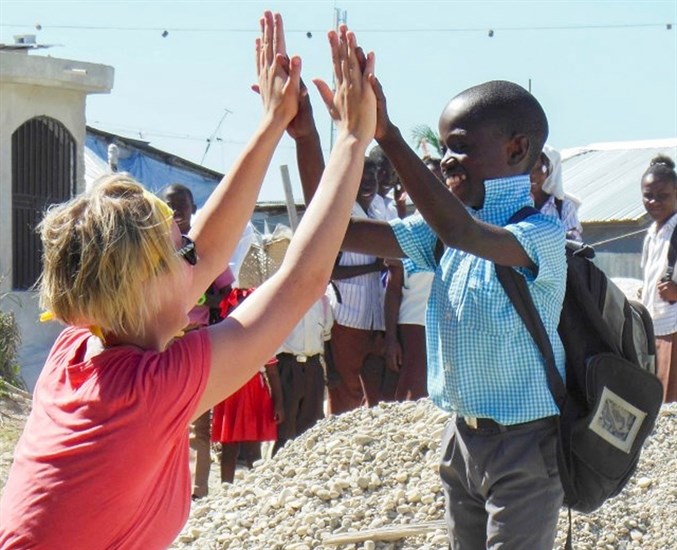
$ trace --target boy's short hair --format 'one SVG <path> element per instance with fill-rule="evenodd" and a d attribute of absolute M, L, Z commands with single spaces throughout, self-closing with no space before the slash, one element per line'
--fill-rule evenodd
<path fill-rule="evenodd" d="M 100 178 L 90 191 L 49 209 L 39 226 L 43 249 L 43 272 L 39 281 L 41 307 L 52 311 L 57 319 L 75 326 L 98 326 L 105 332 L 120 334 L 125 332 L 143 334 L 144 321 L 153 310 L 154 304 L 148 297 L 148 282 L 154 275 L 178 268 L 180 260 L 170 237 L 172 219 L 169 207 L 158 198 L 147 191 L 128 174 L 121 173 Z"/>
<path fill-rule="evenodd" d="M 374 162 L 377 166 L 385 162 L 390 163 L 390 161 L 380 146 L 376 145 L 370 151 L 367 158 Z"/>
<path fill-rule="evenodd" d="M 528 168 L 531 169 L 536 162 L 548 137 L 548 122 L 545 112 L 535 97 L 529 92 L 517 84 L 507 81 L 497 80 L 487 82 L 467 89 L 456 96 L 452 100 L 461 99 L 465 101 L 468 107 L 467 115 L 469 120 L 484 124 L 491 124 L 508 137 L 517 134 L 524 134 L 529 138 L 530 148 L 527 158 Z"/>
<path fill-rule="evenodd" d="M 194 198 L 192 192 L 190 188 L 182 184 L 178 183 L 173 183 L 166 186 L 159 192 L 159 196 L 164 199 L 171 194 L 177 194 L 182 193 L 186 195 L 192 204 L 195 204 Z"/>

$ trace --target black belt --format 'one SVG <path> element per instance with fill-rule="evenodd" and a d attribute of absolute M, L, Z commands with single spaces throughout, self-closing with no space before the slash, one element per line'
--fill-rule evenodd
<path fill-rule="evenodd" d="M 315 359 L 319 359 L 320 355 L 319 353 L 311 356 L 307 356 L 302 354 L 297 354 L 299 355 L 283 352 L 278 354 L 278 357 L 286 359 L 291 359 L 299 363 L 305 363 Z"/>
<path fill-rule="evenodd" d="M 457 416 L 456 423 L 472 432 L 487 434 L 494 434 L 517 430 L 527 427 L 534 427 L 540 423 L 545 424 L 550 423 L 557 417 L 547 417 L 528 422 L 506 425 L 501 424 L 489 418 L 480 418 Z"/>

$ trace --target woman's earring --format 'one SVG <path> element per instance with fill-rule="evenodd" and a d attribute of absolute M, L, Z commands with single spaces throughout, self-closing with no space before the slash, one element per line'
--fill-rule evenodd
<path fill-rule="evenodd" d="M 547 174 L 548 170 L 548 167 L 546 165 L 542 165 L 541 168 L 541 170 L 543 174 Z"/>

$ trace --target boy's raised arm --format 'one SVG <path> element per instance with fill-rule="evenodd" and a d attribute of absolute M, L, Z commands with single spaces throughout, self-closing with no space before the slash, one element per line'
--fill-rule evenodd
<path fill-rule="evenodd" d="M 297 163 L 304 196 L 305 205 L 310 203 L 318 187 L 325 165 L 319 134 L 314 119 L 312 107 L 307 88 L 301 79 L 298 110 L 296 115 L 288 125 L 287 132 L 296 144 L 296 151 Z"/>

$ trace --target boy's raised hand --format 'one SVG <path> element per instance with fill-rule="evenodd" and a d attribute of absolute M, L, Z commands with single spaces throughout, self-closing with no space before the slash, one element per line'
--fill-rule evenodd
<path fill-rule="evenodd" d="M 373 137 L 376 124 L 376 98 L 368 77 L 373 74 L 375 65 L 374 54 L 370 52 L 366 57 L 363 69 L 361 66 L 355 34 L 347 29 L 346 25 L 341 25 L 338 32 L 330 31 L 328 36 L 331 49 L 336 88 L 334 93 L 324 81 L 318 79 L 314 80 L 319 92 L 329 111 L 330 115 L 337 123 L 341 131 L 353 134 L 357 139 L 370 141 Z"/>
<path fill-rule="evenodd" d="M 370 77 L 370 82 L 373 88 L 376 97 L 377 111 L 377 117 L 375 133 L 375 139 L 378 140 L 385 136 L 391 123 L 387 111 L 387 107 L 386 98 L 380 82 L 373 73 Z"/>
<path fill-rule="evenodd" d="M 381 84 L 377 77 L 372 73 L 367 75 L 370 83 L 374 91 L 376 98 L 377 113 L 376 126 L 374 138 L 378 140 L 385 135 L 391 122 L 388 116 L 387 109 L 386 98 Z M 359 45 L 356 49 L 356 54 L 361 68 L 363 72 L 365 71 L 367 58 Z"/>
<path fill-rule="evenodd" d="M 261 32 L 261 37 L 256 40 L 256 61 L 258 80 L 258 90 L 262 98 L 266 114 L 272 116 L 286 126 L 297 113 L 300 85 L 301 59 L 295 56 L 286 61 L 286 48 L 283 25 L 281 15 L 266 11 L 260 20 Z M 288 63 L 288 67 L 283 66 Z"/>

